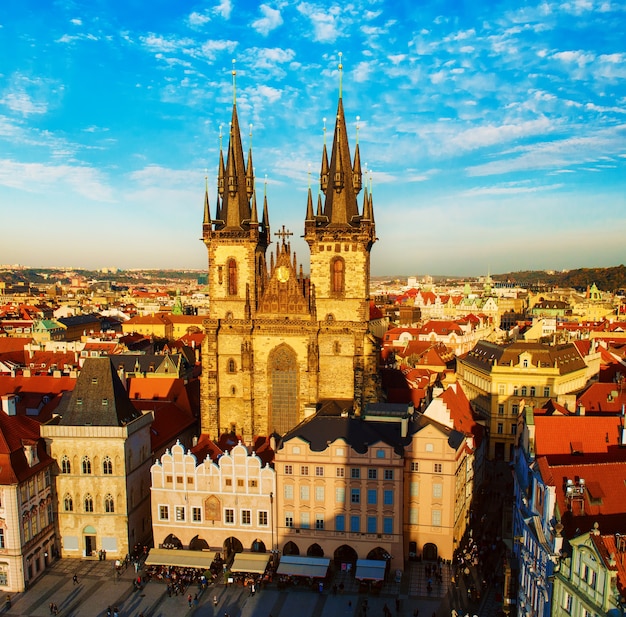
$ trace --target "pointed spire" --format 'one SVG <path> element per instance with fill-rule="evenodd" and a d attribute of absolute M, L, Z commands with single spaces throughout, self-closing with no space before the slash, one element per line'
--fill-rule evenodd
<path fill-rule="evenodd" d="M 253 193 L 252 198 L 252 203 L 250 223 L 253 226 L 257 226 L 258 224 L 257 201 L 256 198 L 256 193 Z"/>
<path fill-rule="evenodd" d="M 339 62 L 338 66 L 339 78 L 339 97 L 341 100 L 342 96 L 342 83 L 343 73 L 342 56 L 342 52 L 339 52 Z"/>
<path fill-rule="evenodd" d="M 370 221 L 371 219 L 370 209 L 369 194 L 368 190 L 366 185 L 364 192 L 363 201 L 363 210 L 362 221 Z"/>
<path fill-rule="evenodd" d="M 372 225 L 374 225 L 375 219 L 374 215 L 373 198 L 372 177 L 372 173 L 370 169 L 369 174 L 369 214 L 370 220 Z"/>
<path fill-rule="evenodd" d="M 305 222 L 314 221 L 315 219 L 313 209 L 312 195 L 311 188 L 309 185 L 308 191 L 307 206 Z"/>
<path fill-rule="evenodd" d="M 317 217 L 322 217 L 323 215 L 323 207 L 321 193 L 318 193 L 317 213 Z"/>
<path fill-rule="evenodd" d="M 252 159 L 252 124 L 250 124 L 250 134 L 249 132 L 250 141 L 247 164 L 246 167 L 246 190 L 249 198 L 251 197 L 254 191 L 254 173 Z"/>
<path fill-rule="evenodd" d="M 205 189 L 204 210 L 203 225 L 210 225 L 211 221 L 209 204 L 208 187 L 208 177 L 209 176 L 205 175 Z"/>
<path fill-rule="evenodd" d="M 320 175 L 320 184 L 321 190 L 325 193 L 327 189 L 328 185 L 329 175 L 329 167 L 327 150 L 326 139 L 326 118 L 323 118 L 323 148 L 321 168 Z"/>
<path fill-rule="evenodd" d="M 353 186 L 356 194 L 360 193 L 362 186 L 362 174 L 360 156 L 360 151 L 359 146 L 358 139 L 359 123 L 361 117 L 357 116 L 356 133 L 356 142 L 354 159 L 353 168 Z"/>
<path fill-rule="evenodd" d="M 267 196 L 267 176 L 266 174 L 264 185 L 264 197 L 263 212 L 262 225 L 264 230 L 269 234 L 269 216 Z"/>
<path fill-rule="evenodd" d="M 225 166 L 223 154 L 223 135 L 222 131 L 223 127 L 223 124 L 220 124 L 219 131 L 219 154 L 218 177 L 218 187 L 219 195 L 223 196 L 225 187 Z"/>

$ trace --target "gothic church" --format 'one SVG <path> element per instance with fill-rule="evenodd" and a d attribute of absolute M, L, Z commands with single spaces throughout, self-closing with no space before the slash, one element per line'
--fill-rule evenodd
<path fill-rule="evenodd" d="M 376 346 L 368 331 L 369 311 L 370 250 L 376 239 L 371 190 L 364 189 L 361 209 L 356 200 L 363 186 L 358 142 L 352 160 L 340 92 L 330 158 L 324 142 L 320 178 L 321 189 L 315 209 L 310 187 L 304 223 L 305 239 L 310 249 L 310 274 L 307 278 L 292 253 L 285 229 L 275 235 L 276 247 L 272 249 L 267 194 L 258 210 L 251 148 L 245 158 L 235 100 L 226 157 L 220 147 L 215 218 L 211 217 L 207 186 L 204 205 L 203 239 L 208 251 L 209 316 L 204 321 L 205 337 L 202 347 L 201 431 L 213 437 L 232 430 L 247 440 L 256 435 L 283 434 L 328 401 L 339 401 L 359 413 L 366 402 L 378 400 Z"/>

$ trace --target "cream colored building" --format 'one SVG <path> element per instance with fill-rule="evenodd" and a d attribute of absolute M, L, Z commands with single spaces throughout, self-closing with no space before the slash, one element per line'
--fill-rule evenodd
<path fill-rule="evenodd" d="M 109 358 L 87 358 L 81 371 L 74 389 L 58 407 L 59 415 L 41 427 L 41 432 L 46 441 L 48 450 L 57 463 L 55 484 L 58 507 L 58 529 L 61 546 L 60 553 L 63 558 L 94 558 L 102 548 L 110 558 L 124 558 L 138 544 L 148 542 L 151 537 L 150 500 L 149 496 L 151 451 L 150 428 L 153 421 L 153 412 L 143 414 L 134 408 Z"/>
<path fill-rule="evenodd" d="M 155 548 L 208 549 L 223 553 L 228 558 L 234 553 L 251 551 L 270 554 L 274 547 L 275 514 L 272 510 L 276 488 L 276 474 L 272 468 L 240 442 L 213 462 L 208 455 L 198 462 L 195 455 L 178 443 L 151 467 L 151 501 L 154 543 Z M 196 450 L 202 455 L 205 451 L 200 444 Z"/>
<path fill-rule="evenodd" d="M 593 376 L 592 372 L 574 344 L 566 344 L 553 346 L 536 343 L 519 342 L 506 345 L 498 345 L 481 340 L 466 356 L 457 361 L 457 374 L 464 390 L 489 432 L 489 457 L 512 461 L 514 448 L 517 441 L 517 432 L 520 413 L 527 404 L 534 408 L 540 407 L 551 398 L 564 404 L 574 400 L 574 395 L 582 390 Z M 595 355 L 590 358 L 590 366 L 596 366 Z"/>
<path fill-rule="evenodd" d="M 406 406 L 397 406 L 396 416 L 390 423 L 388 413 L 360 418 L 344 412 L 334 404 L 329 404 L 285 435 L 276 453 L 277 493 L 276 499 L 278 548 L 281 554 L 332 558 L 338 565 L 345 563 L 354 567 L 359 559 L 384 560 L 391 571 L 404 568 L 402 489 L 404 468 L 403 445 L 409 442 L 408 431 L 409 420 Z"/>

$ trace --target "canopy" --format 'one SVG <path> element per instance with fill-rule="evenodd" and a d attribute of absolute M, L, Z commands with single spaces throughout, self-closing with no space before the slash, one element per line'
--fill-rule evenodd
<path fill-rule="evenodd" d="M 277 570 L 277 574 L 296 576 L 304 576 L 314 578 L 324 578 L 327 574 L 328 569 L 330 562 L 329 558 L 287 555 L 281 558 L 279 566 Z"/>
<path fill-rule="evenodd" d="M 236 553 L 232 566 L 230 568 L 231 572 L 259 573 L 260 574 L 264 573 L 270 558 L 270 555 L 266 553 Z"/>
<path fill-rule="evenodd" d="M 160 565 L 208 569 L 212 563 L 216 555 L 216 551 L 199 551 L 180 549 L 166 549 L 152 548 L 149 553 L 144 564 L 149 565 Z"/>
<path fill-rule="evenodd" d="M 387 562 L 383 560 L 373 560 L 362 559 L 357 560 L 355 578 L 363 580 L 376 580 L 381 581 L 385 579 L 386 564 Z"/>

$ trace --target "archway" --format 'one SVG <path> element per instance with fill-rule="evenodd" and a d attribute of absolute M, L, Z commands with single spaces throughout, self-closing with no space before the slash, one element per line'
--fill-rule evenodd
<path fill-rule="evenodd" d="M 300 552 L 298 547 L 294 542 L 290 541 L 284 545 L 283 551 L 283 555 L 300 555 Z"/>
<path fill-rule="evenodd" d="M 336 565 L 339 567 L 343 568 L 342 564 L 349 564 L 349 568 L 352 569 L 355 567 L 358 557 L 357 553 L 353 548 L 348 545 L 343 544 L 335 550 L 333 558 Z"/>
<path fill-rule="evenodd" d="M 183 547 L 182 543 L 178 537 L 173 534 L 169 534 L 165 539 L 162 544 L 162 548 L 169 549 L 182 549 Z"/>
<path fill-rule="evenodd" d="M 432 543 L 426 543 L 423 548 L 423 561 L 436 561 L 438 557 L 438 550 L 436 545 Z"/>
<path fill-rule="evenodd" d="M 391 557 L 387 550 L 386 550 L 381 547 L 376 547 L 370 551 L 367 555 L 367 560 L 389 560 Z"/>
<path fill-rule="evenodd" d="M 265 553 L 266 551 L 266 547 L 263 541 L 259 540 L 260 539 L 255 539 L 251 546 L 251 551 L 254 552 L 261 553 Z"/>
<path fill-rule="evenodd" d="M 189 542 L 189 550 L 194 550 L 199 551 L 209 549 L 209 545 L 206 540 L 202 539 L 197 535 Z"/>
<path fill-rule="evenodd" d="M 322 557 L 324 556 L 324 552 L 322 548 L 319 544 L 315 543 L 308 547 L 307 552 L 307 556 L 316 557 Z"/>
<path fill-rule="evenodd" d="M 232 556 L 236 553 L 243 552 L 243 546 L 241 542 L 236 538 L 231 536 L 224 541 L 223 545 L 223 549 L 225 560 L 228 562 Z"/>

